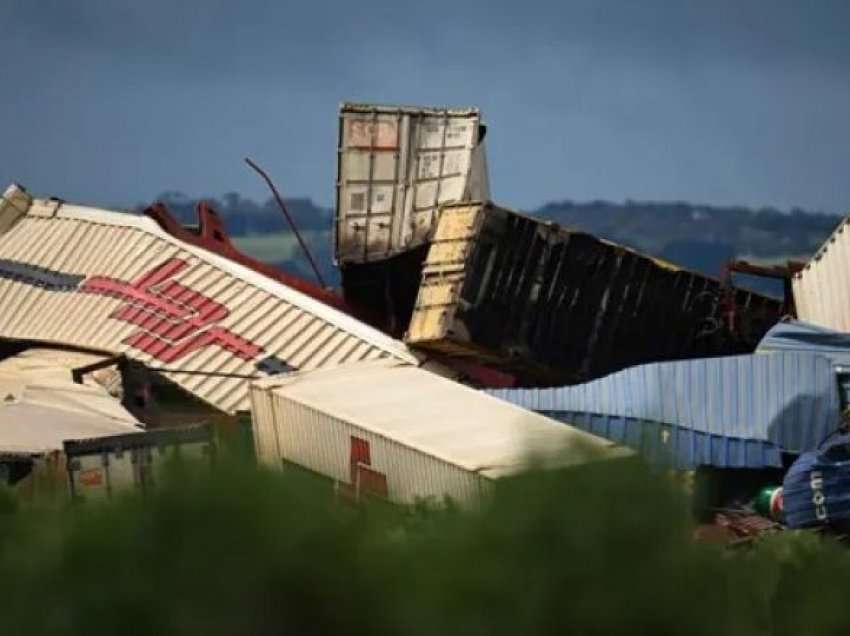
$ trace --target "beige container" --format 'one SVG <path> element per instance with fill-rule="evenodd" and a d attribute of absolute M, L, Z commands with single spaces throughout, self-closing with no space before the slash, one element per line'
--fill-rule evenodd
<path fill-rule="evenodd" d="M 54 200 L 32 199 L 22 188 L 12 185 L 0 200 L 0 338 L 32 340 L 126 355 L 147 365 L 214 407 L 229 413 L 248 409 L 248 381 L 268 375 L 282 364 L 295 369 L 311 369 L 356 361 L 390 357 L 414 363 L 417 359 L 402 343 L 321 302 L 213 252 L 183 243 L 167 233 L 148 217 L 69 204 Z"/>
<path fill-rule="evenodd" d="M 840 224 L 805 267 L 792 278 L 792 286 L 798 319 L 842 332 L 850 332 L 850 215 Z"/>
<path fill-rule="evenodd" d="M 477 109 L 449 109 L 414 107 L 398 107 L 345 103 L 340 106 L 335 241 L 336 260 L 342 266 L 385 259 L 428 242 L 435 223 L 439 206 L 451 202 L 489 198 L 489 189 L 480 113 Z"/>
<path fill-rule="evenodd" d="M 533 455 L 545 466 L 564 466 L 599 459 L 631 455 L 627 449 L 410 365 L 388 359 L 258 381 L 251 386 L 256 452 L 261 463 L 278 468 L 289 462 L 333 479 L 341 489 L 357 495 L 369 492 L 399 503 L 412 503 L 421 498 L 442 499 L 447 496 L 461 503 L 474 503 L 489 488 L 493 480 L 529 469 Z"/>

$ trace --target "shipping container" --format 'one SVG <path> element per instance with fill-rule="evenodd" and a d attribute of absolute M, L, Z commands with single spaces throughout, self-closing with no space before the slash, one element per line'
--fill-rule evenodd
<path fill-rule="evenodd" d="M 198 425 L 176 428 L 164 429 L 90 439 L 66 440 L 64 444 L 71 496 L 75 498 L 90 499 L 105 498 L 119 493 L 152 488 L 162 480 L 163 472 L 172 460 L 200 462 L 202 466 L 209 466 L 214 454 L 213 432 L 211 425 Z"/>
<path fill-rule="evenodd" d="M 19 186 L 11 186 L 0 201 L 0 339 L 41 342 L 124 355 L 149 367 L 220 411 L 234 413 L 248 409 L 248 381 L 292 369 L 310 369 L 347 362 L 390 357 L 415 364 L 418 358 L 401 342 L 335 308 L 217 252 L 180 239 L 167 232 L 154 218 L 75 205 L 52 199 L 33 199 Z"/>
<path fill-rule="evenodd" d="M 475 202 L 444 206 L 424 264 L 422 278 L 405 341 L 417 348 L 480 360 L 515 372 L 524 382 L 553 384 L 586 381 L 631 365 L 652 361 L 749 352 L 780 315 L 781 301 L 738 288 L 725 287 L 718 280 L 686 270 L 609 241 L 487 203 Z"/>
<path fill-rule="evenodd" d="M 440 206 L 451 202 L 489 198 L 483 124 L 477 108 L 460 109 L 389 106 L 343 103 L 340 107 L 339 120 L 335 238 L 336 262 L 345 270 L 346 266 L 382 260 L 425 244 L 431 236 Z"/>
<path fill-rule="evenodd" d="M 827 357 L 837 366 L 850 366 L 850 334 L 841 332 L 798 320 L 783 320 L 770 329 L 758 345 L 757 352 L 764 353 L 790 351 L 816 353 Z"/>
<path fill-rule="evenodd" d="M 593 460 L 630 456 L 630 451 L 582 431 L 561 424 L 413 366 L 388 359 L 266 379 L 251 384 L 256 452 L 260 463 L 279 468 L 291 463 L 334 480 L 342 491 L 356 495 L 370 493 L 400 503 L 413 503 L 420 498 L 441 500 L 446 496 L 462 503 L 472 503 L 485 493 L 494 479 L 524 471 L 531 466 L 530 457 L 536 457 L 543 466 L 566 466 Z"/>
<path fill-rule="evenodd" d="M 794 300 L 797 310 L 797 317 L 801 320 L 846 333 L 850 332 L 850 230 L 850 216 L 846 216 L 832 234 L 803 268 L 794 274 L 791 282 L 794 293 Z"/>
<path fill-rule="evenodd" d="M 842 332 L 850 332 L 850 232 L 847 227 L 850 223 L 850 216 L 847 216 L 807 264 L 792 276 L 792 286 L 797 317 L 801 320 Z"/>
<path fill-rule="evenodd" d="M 572 419 L 577 412 L 600 418 L 598 423 L 589 423 L 593 432 L 618 441 L 626 441 L 617 427 L 619 418 L 629 418 L 692 431 L 686 443 L 698 443 L 698 434 L 721 438 L 719 451 L 725 454 L 709 463 L 718 466 L 737 464 L 739 458 L 748 456 L 748 443 L 741 440 L 769 443 L 786 452 L 810 451 L 841 426 L 839 378 L 831 361 L 822 355 L 808 352 L 778 352 L 766 354 L 757 354 L 656 363 L 632 367 L 585 384 L 541 389 L 500 389 L 487 392 L 519 406 L 586 427 Z M 603 425 L 614 422 L 615 426 L 606 430 Z"/>
<path fill-rule="evenodd" d="M 73 368 L 80 363 L 98 357 L 73 352 L 29 350 L 0 362 L 0 453 L 38 455 L 62 449 L 63 440 L 72 437 L 92 437 L 141 431 L 141 424 L 107 389 L 90 376 L 78 382 L 74 381 Z"/>
<path fill-rule="evenodd" d="M 637 417 L 564 410 L 537 411 L 549 417 L 634 449 L 650 463 L 660 464 L 678 470 L 692 470 L 705 466 L 726 469 L 744 468 L 755 469 L 770 467 L 782 467 L 782 449 L 770 442 L 701 431 L 686 427 Z"/>

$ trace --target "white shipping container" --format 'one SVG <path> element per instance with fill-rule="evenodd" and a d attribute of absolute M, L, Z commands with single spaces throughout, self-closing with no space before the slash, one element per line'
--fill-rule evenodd
<path fill-rule="evenodd" d="M 474 503 L 495 479 L 529 469 L 532 457 L 550 467 L 570 465 L 593 460 L 631 455 L 631 451 L 600 438 L 497 399 L 414 366 L 383 359 L 257 381 L 251 385 L 255 444 L 259 461 L 274 468 L 293 463 L 335 480 L 344 491 L 379 495 L 399 503 L 413 503 L 417 498 L 450 498 L 462 503 Z"/>
<path fill-rule="evenodd" d="M 361 263 L 384 259 L 428 242 L 436 221 L 438 208 L 443 204 L 474 199 L 485 200 L 490 197 L 480 112 L 476 109 L 449 109 L 383 106 L 343 103 L 340 108 L 338 146 L 335 251 L 338 264 Z"/>
<path fill-rule="evenodd" d="M 222 411 L 232 413 L 248 409 L 248 380 L 274 373 L 279 366 L 307 369 L 381 357 L 396 357 L 413 363 L 417 357 L 402 343 L 339 310 L 218 253 L 185 242 L 165 231 L 153 218 L 70 204 L 50 199 L 34 199 L 14 184 L 0 197 L 0 338 L 56 344 L 111 354 L 122 353 L 161 374 L 195 396 Z"/>
<path fill-rule="evenodd" d="M 803 269 L 794 275 L 792 282 L 793 294 L 798 316 L 801 320 L 843 332 L 850 332 L 850 228 L 850 216 L 847 216 Z"/>

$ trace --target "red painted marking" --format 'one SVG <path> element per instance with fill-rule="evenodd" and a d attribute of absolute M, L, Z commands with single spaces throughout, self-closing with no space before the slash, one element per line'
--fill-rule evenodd
<path fill-rule="evenodd" d="M 385 498 L 389 495 L 386 475 L 370 468 L 371 462 L 369 441 L 351 435 L 350 459 L 349 463 L 350 475 L 350 484 L 340 484 L 340 489 L 343 494 L 348 496 L 357 497 L 362 494 L 378 495 Z"/>
<path fill-rule="evenodd" d="M 103 474 L 103 470 L 99 468 L 93 468 L 89 469 L 83 470 L 79 472 L 79 480 L 81 485 L 88 487 L 95 487 L 102 486 L 104 481 Z"/>
<path fill-rule="evenodd" d="M 123 299 L 127 304 L 110 313 L 110 318 L 130 323 L 141 328 L 126 339 L 124 343 L 166 363 L 173 362 L 191 353 L 211 345 L 215 345 L 245 360 L 250 360 L 264 351 L 261 347 L 216 324 L 229 315 L 229 310 L 222 304 L 172 279 L 189 265 L 184 260 L 174 258 L 169 260 L 131 282 L 100 276 L 90 277 L 79 287 L 82 292 L 103 295 Z"/>

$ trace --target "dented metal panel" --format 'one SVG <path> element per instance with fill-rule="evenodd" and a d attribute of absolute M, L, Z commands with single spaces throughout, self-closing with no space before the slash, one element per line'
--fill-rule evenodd
<path fill-rule="evenodd" d="M 0 217 L 0 266 L 0 338 L 49 342 L 113 353 L 124 353 L 156 370 L 213 406 L 229 413 L 248 409 L 247 382 L 284 368 L 310 369 L 344 362 L 389 357 L 416 363 L 416 358 L 403 344 L 337 310 L 231 260 L 169 236 L 150 218 L 36 199 L 22 216 L 19 207 L 5 206 Z M 10 188 L 3 201 L 20 200 L 19 189 Z"/>
<path fill-rule="evenodd" d="M 751 351 L 765 331 L 779 318 L 780 301 L 740 289 L 725 290 L 718 281 L 595 237 L 485 203 L 444 205 L 425 264 L 419 293 L 405 340 L 415 346 L 456 356 L 470 357 L 498 365 L 538 382 L 577 382 L 641 362 Z M 730 335 L 723 327 L 730 300 L 734 305 L 736 332 Z"/>
<path fill-rule="evenodd" d="M 777 446 L 769 442 L 698 431 L 681 426 L 628 416 L 570 411 L 539 411 L 544 415 L 594 434 L 628 446 L 638 451 L 649 462 L 662 464 L 678 470 L 693 470 L 701 466 L 711 466 L 719 468 L 751 468 L 782 467 L 782 450 Z"/>
<path fill-rule="evenodd" d="M 802 320 L 845 333 L 850 332 L 850 226 L 850 216 L 847 216 L 839 225 L 818 251 L 802 270 L 794 274 L 792 281 L 792 288 L 798 317 Z"/>
<path fill-rule="evenodd" d="M 799 452 L 813 449 L 841 426 L 839 382 L 831 360 L 819 354 L 808 352 L 777 352 L 772 353 L 672 361 L 635 366 L 581 385 L 536 389 L 508 389 L 487 391 L 520 406 L 544 413 L 590 413 L 619 418 L 626 417 L 680 427 L 694 432 L 731 440 L 753 440 L 770 443 L 789 452 Z"/>
<path fill-rule="evenodd" d="M 339 124 L 335 237 L 336 260 L 341 265 L 363 263 L 388 258 L 427 242 L 435 225 L 439 206 L 451 202 L 487 198 L 489 189 L 480 114 L 477 109 L 453 109 L 397 107 L 343 103 L 340 108 Z"/>

